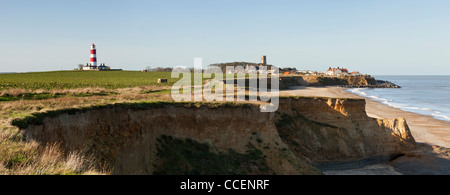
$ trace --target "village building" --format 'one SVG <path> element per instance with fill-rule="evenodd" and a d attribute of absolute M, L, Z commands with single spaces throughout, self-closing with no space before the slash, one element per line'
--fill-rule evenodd
<path fill-rule="evenodd" d="M 83 70 L 110 70 L 110 67 L 105 65 L 104 63 L 102 64 L 99 65 L 101 66 L 92 65 L 88 63 L 89 64 L 85 64 L 87 65 L 83 67 Z"/>
<path fill-rule="evenodd" d="M 329 76 L 343 76 L 348 75 L 348 69 L 344 68 L 336 67 L 338 68 L 334 68 L 328 67 L 330 68 L 326 71 L 326 75 Z"/>
<path fill-rule="evenodd" d="M 298 70 L 300 71 L 296 71 L 295 74 L 300 75 L 320 75 L 320 73 L 316 71 L 306 70 Z"/>
<path fill-rule="evenodd" d="M 351 71 L 351 75 L 356 76 L 362 76 L 362 74 L 360 72 L 356 71 L 352 72 Z"/>
<path fill-rule="evenodd" d="M 228 74 L 274 74 L 278 72 L 271 69 L 272 65 L 268 64 L 267 61 L 267 56 L 261 56 L 261 62 L 259 63 L 245 62 L 236 62 L 226 63 L 212 64 L 209 66 L 217 66 L 221 68 L 224 73 Z M 227 69 L 227 67 L 233 67 L 236 69 L 231 70 Z"/>

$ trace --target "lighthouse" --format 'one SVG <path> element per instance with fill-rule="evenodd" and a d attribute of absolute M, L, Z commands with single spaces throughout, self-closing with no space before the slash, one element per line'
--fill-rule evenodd
<path fill-rule="evenodd" d="M 90 56 L 90 62 L 85 65 L 87 66 L 83 67 L 83 70 L 100 70 L 98 71 L 106 70 L 110 70 L 110 67 L 106 66 L 105 63 L 100 64 L 100 66 L 98 66 L 97 61 L 96 51 L 96 47 L 94 43 L 91 45 Z"/>
<path fill-rule="evenodd" d="M 97 67 L 97 63 L 96 50 L 95 44 L 93 43 L 91 47 L 90 63 L 90 66 Z"/>

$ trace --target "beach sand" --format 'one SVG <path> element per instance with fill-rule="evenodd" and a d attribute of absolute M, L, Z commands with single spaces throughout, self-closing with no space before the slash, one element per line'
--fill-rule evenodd
<path fill-rule="evenodd" d="M 418 142 L 416 150 L 398 159 L 388 163 L 370 166 L 360 169 L 332 171 L 326 172 L 324 174 L 339 175 L 356 175 L 360 174 L 373 175 L 420 174 L 430 175 L 439 174 L 450 175 L 450 122 L 436 119 L 431 116 L 423 115 L 401 110 L 382 103 L 353 94 L 345 91 L 345 88 L 308 87 L 293 87 L 289 90 L 281 91 L 280 96 L 311 96 L 341 98 L 361 98 L 366 99 L 366 111 L 369 116 L 373 118 L 389 119 L 398 118 L 405 118 L 416 141 Z"/>

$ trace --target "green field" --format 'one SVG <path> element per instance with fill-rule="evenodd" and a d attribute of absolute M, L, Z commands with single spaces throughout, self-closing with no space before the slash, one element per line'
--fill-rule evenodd
<path fill-rule="evenodd" d="M 68 89 L 85 88 L 89 87 L 110 89 L 127 88 L 143 86 L 171 86 L 179 79 L 171 79 L 171 72 L 150 72 L 128 71 L 56 71 L 54 72 L 42 72 L 28 73 L 6 74 L 0 74 L 0 90 L 16 88 L 21 89 L 45 89 L 49 90 L 54 89 Z M 168 79 L 168 83 L 162 84 L 158 84 L 157 81 L 160 78 Z"/>

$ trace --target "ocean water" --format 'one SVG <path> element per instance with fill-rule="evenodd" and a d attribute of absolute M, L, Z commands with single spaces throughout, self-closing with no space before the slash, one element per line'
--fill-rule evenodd
<path fill-rule="evenodd" d="M 373 76 L 378 80 L 385 80 L 390 81 L 402 87 L 401 89 L 349 89 L 346 91 L 395 107 L 407 111 L 425 115 L 431 115 L 438 119 L 443 120 L 450 121 L 450 76 Z"/>

